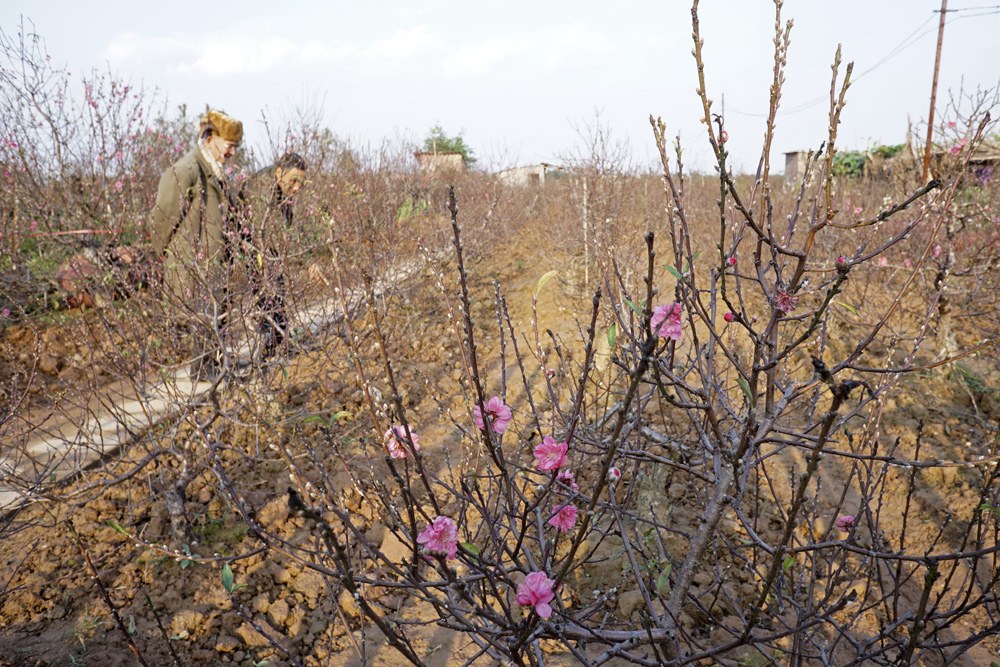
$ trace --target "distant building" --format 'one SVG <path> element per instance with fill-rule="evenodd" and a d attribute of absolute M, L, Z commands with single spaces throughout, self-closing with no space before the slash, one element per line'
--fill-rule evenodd
<path fill-rule="evenodd" d="M 462 153 L 458 151 L 439 151 L 437 152 L 417 152 L 414 154 L 420 165 L 422 171 L 429 174 L 440 173 L 444 173 L 463 172 L 467 170 L 468 166 Z"/>
<path fill-rule="evenodd" d="M 547 163 L 541 163 L 536 165 L 517 167 L 501 171 L 496 174 L 498 179 L 508 185 L 514 186 L 533 185 L 544 185 L 546 181 L 563 177 L 566 173 L 565 168 Z"/>
<path fill-rule="evenodd" d="M 786 183 L 793 183 L 800 182 L 805 174 L 806 167 L 809 163 L 809 160 L 813 153 L 812 151 L 792 151 L 790 152 L 785 152 L 785 164 L 784 177 Z"/>

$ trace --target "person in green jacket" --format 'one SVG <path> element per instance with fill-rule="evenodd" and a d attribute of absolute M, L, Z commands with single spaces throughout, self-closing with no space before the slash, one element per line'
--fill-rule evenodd
<path fill-rule="evenodd" d="M 202 324 L 224 321 L 226 313 L 226 294 L 230 256 L 226 235 L 235 208 L 224 166 L 234 154 L 243 136 L 242 123 L 223 112 L 209 109 L 199 122 L 199 141 L 192 150 L 165 171 L 160 180 L 156 202 L 152 213 L 153 225 L 151 239 L 154 250 L 163 261 L 163 287 L 170 304 Z M 195 332 L 194 357 L 191 373 L 201 378 L 214 377 L 218 361 L 215 355 L 206 351 L 208 331 Z"/>
<path fill-rule="evenodd" d="M 259 326 L 262 354 L 265 359 L 273 355 L 287 335 L 286 286 L 281 264 L 281 256 L 273 241 L 275 222 L 283 223 L 286 229 L 291 228 L 293 221 L 293 196 L 298 193 L 305 181 L 307 165 L 304 159 L 296 153 L 288 152 L 280 157 L 274 164 L 259 171 L 246 181 L 240 191 L 241 215 L 251 225 L 243 227 L 243 245 L 256 249 L 257 259 L 249 258 L 250 277 L 261 314 Z"/>

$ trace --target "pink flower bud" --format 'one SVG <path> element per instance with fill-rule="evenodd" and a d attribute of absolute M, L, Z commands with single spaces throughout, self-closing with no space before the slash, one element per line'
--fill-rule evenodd
<path fill-rule="evenodd" d="M 614 482 L 618 481 L 621 477 L 621 471 L 616 467 L 611 467 L 608 472 L 608 478 L 609 482 Z"/>
<path fill-rule="evenodd" d="M 730 323 L 734 320 L 734 314 L 731 312 L 726 312 L 723 317 L 724 317 L 725 322 Z"/>
<path fill-rule="evenodd" d="M 941 246 L 940 245 L 936 245 L 933 250 L 932 256 L 936 259 L 940 256 L 943 250 Z"/>
<path fill-rule="evenodd" d="M 856 520 L 853 515 L 843 515 L 837 518 L 836 523 L 837 527 L 843 532 L 850 532 L 855 526 Z"/>
<path fill-rule="evenodd" d="M 721 143 L 726 143 L 728 139 L 728 133 L 724 130 L 722 130 L 720 134 L 720 139 Z"/>
<path fill-rule="evenodd" d="M 735 266 L 737 262 L 736 257 L 732 256 L 727 260 L 727 264 L 730 266 Z"/>

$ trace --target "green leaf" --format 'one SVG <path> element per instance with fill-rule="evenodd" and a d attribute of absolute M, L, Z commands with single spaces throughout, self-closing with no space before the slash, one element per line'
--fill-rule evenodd
<path fill-rule="evenodd" d="M 326 420 L 322 416 L 318 415 L 313 415 L 302 420 L 302 424 L 318 421 L 325 424 Z"/>
<path fill-rule="evenodd" d="M 667 563 L 667 564 L 663 571 L 659 576 L 657 580 L 657 590 L 662 591 L 665 584 L 669 583 L 669 577 L 672 567 L 672 563 Z"/>
<path fill-rule="evenodd" d="M 330 417 L 330 422 L 338 420 L 342 418 L 350 419 L 354 416 L 353 412 L 345 410 L 341 410 L 336 413 Z"/>
<path fill-rule="evenodd" d="M 642 316 L 640 309 L 632 302 L 628 299 L 623 299 L 626 304 L 640 317 Z"/>
<path fill-rule="evenodd" d="M 978 509 L 981 511 L 986 511 L 993 512 L 997 511 L 995 507 L 986 503 L 983 503 Z"/>
<path fill-rule="evenodd" d="M 834 303 L 841 306 L 856 316 L 859 315 L 858 311 L 853 307 L 843 302 L 835 301 Z"/>
<path fill-rule="evenodd" d="M 674 277 L 679 281 L 683 280 L 682 273 L 678 272 L 676 268 L 670 265 L 664 265 L 664 268 Z"/>
<path fill-rule="evenodd" d="M 468 542 L 464 542 L 459 544 L 462 549 L 470 553 L 474 558 L 478 557 L 480 553 L 480 549 L 473 544 Z"/>
<path fill-rule="evenodd" d="M 185 569 L 190 566 L 193 565 L 193 561 L 186 559 L 184 559 L 180 561 L 180 565 L 181 569 Z"/>
<path fill-rule="evenodd" d="M 288 374 L 287 370 L 283 365 L 282 368 L 281 368 L 284 379 L 287 380 L 288 378 Z"/>
<path fill-rule="evenodd" d="M 752 405 L 754 402 L 754 398 L 750 390 L 748 383 L 742 378 L 738 376 L 737 382 L 743 391 L 747 398 Z"/>
<path fill-rule="evenodd" d="M 609 328 L 607 336 L 609 347 L 614 348 L 616 339 L 616 323 L 612 323 Z"/>
<path fill-rule="evenodd" d="M 129 537 L 131 537 L 129 533 L 113 520 L 109 520 L 108 525 L 118 532 Z"/>
<path fill-rule="evenodd" d="M 784 556 L 782 564 L 782 571 L 788 571 L 794 564 L 795 560 L 794 555 L 788 554 Z"/>
<path fill-rule="evenodd" d="M 222 584 L 227 593 L 233 593 L 234 576 L 229 563 L 228 562 L 223 566 L 222 573 Z"/>
<path fill-rule="evenodd" d="M 535 292 L 536 297 L 540 291 L 545 284 L 552 278 L 559 273 L 559 270 L 551 270 L 543 275 L 539 280 Z"/>

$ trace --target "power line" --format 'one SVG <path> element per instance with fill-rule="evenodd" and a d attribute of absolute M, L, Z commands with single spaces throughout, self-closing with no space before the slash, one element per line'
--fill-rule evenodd
<path fill-rule="evenodd" d="M 932 15 L 877 62 L 867 69 L 853 78 L 852 83 L 856 83 L 862 78 L 918 42 L 923 37 L 937 30 L 935 26 L 920 32 L 930 22 L 935 18 L 934 14 L 940 13 L 940 10 L 933 10 Z M 783 116 L 792 115 L 810 109 L 823 102 L 828 101 L 830 95 L 826 94 L 799 104 L 794 107 L 779 109 L 778 115 Z M 946 21 L 946 25 L 962 19 L 1000 14 L 1000 5 L 992 6 L 961 8 L 953 10 L 949 9 L 946 13 L 989 9 L 998 10 L 977 14 L 968 14 L 954 17 Z M 730 103 L 730 110 L 738 115 L 750 117 L 766 118 L 768 114 L 741 111 Z"/>
<path fill-rule="evenodd" d="M 946 10 L 947 13 L 954 13 L 966 11 L 975 11 L 987 9 L 1000 9 L 1000 5 L 993 5 L 995 6 L 990 6 L 968 7 L 964 8 L 950 9 Z M 941 10 L 931 10 L 935 13 L 940 13 Z"/>

